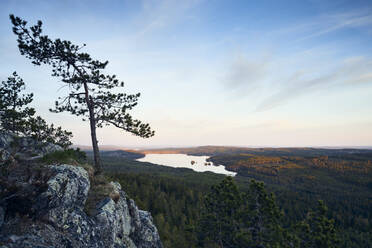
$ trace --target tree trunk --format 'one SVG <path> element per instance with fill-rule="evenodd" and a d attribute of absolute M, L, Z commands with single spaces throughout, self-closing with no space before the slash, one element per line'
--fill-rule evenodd
<path fill-rule="evenodd" d="M 84 83 L 85 95 L 85 97 L 89 113 L 89 118 L 91 134 L 92 146 L 93 150 L 94 160 L 95 174 L 101 174 L 103 171 L 101 164 L 99 150 L 97 138 L 96 133 L 96 122 L 94 114 L 94 108 L 93 104 L 94 104 L 90 96 L 89 95 L 89 91 L 88 87 L 86 83 Z"/>
<path fill-rule="evenodd" d="M 94 117 L 94 113 L 92 117 L 91 111 L 92 112 L 94 111 L 89 110 L 90 116 L 90 123 L 91 135 L 92 143 L 94 158 L 95 174 L 99 174 L 102 173 L 102 168 L 100 159 L 100 155 L 99 150 L 98 143 L 96 135 L 96 127 Z"/>

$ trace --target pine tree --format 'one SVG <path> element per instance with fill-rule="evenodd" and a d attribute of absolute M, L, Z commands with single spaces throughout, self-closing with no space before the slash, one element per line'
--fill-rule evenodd
<path fill-rule="evenodd" d="M 35 109 L 27 106 L 33 101 L 33 93 L 27 94 L 22 93 L 25 89 L 25 84 L 22 78 L 15 72 L 6 81 L 2 81 L 0 85 L 0 131 L 9 132 L 21 137 L 29 137 L 42 143 L 45 142 L 56 144 L 66 149 L 72 144 L 70 140 L 72 136 L 72 133 L 62 129 L 61 127 L 55 127 L 54 124 L 48 125 L 46 121 L 39 116 L 35 116 Z"/>
<path fill-rule="evenodd" d="M 211 245 L 211 243 L 219 247 L 236 247 L 236 244 L 234 234 L 238 232 L 239 224 L 237 221 L 238 211 L 241 204 L 241 194 L 233 180 L 232 177 L 226 177 L 221 183 L 212 187 L 210 192 L 206 197 L 204 201 L 204 206 L 201 218 L 199 222 L 198 234 L 200 243 L 205 245 L 207 244 Z"/>
<path fill-rule="evenodd" d="M 327 214 L 328 209 L 322 200 L 318 201 L 318 208 L 314 211 L 310 211 L 307 216 L 305 220 L 298 224 L 296 229 L 298 234 L 297 234 L 299 239 L 300 247 L 307 248 L 336 248 L 339 241 L 336 230 L 334 226 L 334 220 L 328 218 L 326 214 Z"/>
<path fill-rule="evenodd" d="M 50 110 L 57 113 L 65 111 L 69 112 L 74 115 L 83 117 L 83 121 L 89 120 L 96 173 L 102 172 L 100 160 L 98 143 L 96 133 L 96 129 L 108 125 L 112 125 L 135 135 L 145 138 L 153 136 L 154 134 L 149 125 L 132 118 L 132 116 L 127 112 L 137 105 L 139 94 L 112 93 L 114 89 L 123 87 L 124 83 L 119 81 L 115 75 L 106 75 L 101 72 L 106 68 L 108 61 L 103 62 L 92 59 L 90 55 L 81 51 L 85 45 L 80 46 L 72 44 L 70 41 L 58 39 L 52 40 L 46 35 L 42 35 L 42 22 L 40 21 L 35 25 L 29 28 L 26 27 L 27 22 L 18 17 L 10 14 L 10 18 L 13 25 L 13 31 L 17 38 L 20 53 L 28 58 L 36 65 L 46 64 L 52 66 L 52 76 L 58 77 L 69 86 L 70 92 L 67 96 L 58 99 L 55 104 L 55 108 Z"/>
<path fill-rule="evenodd" d="M 26 125 L 29 118 L 35 114 L 35 108 L 27 107 L 33 100 L 33 94 L 24 94 L 21 92 L 25 90 L 25 82 L 21 79 L 15 71 L 12 76 L 8 77 L 7 81 L 2 81 L 0 87 L 0 130 L 4 131 L 11 132 L 18 135 L 24 134 L 26 130 Z"/>
<path fill-rule="evenodd" d="M 212 187 L 211 191 L 205 198 L 201 216 L 197 230 L 199 245 L 209 247 L 229 247 L 252 248 L 275 247 L 289 247 L 290 241 L 284 238 L 290 238 L 285 232 L 281 226 L 280 221 L 282 214 L 276 204 L 273 194 L 267 193 L 263 183 L 252 180 L 248 192 L 241 192 L 236 185 L 231 177 L 227 177 L 219 184 Z"/>
<path fill-rule="evenodd" d="M 27 127 L 25 132 L 26 136 L 30 137 L 40 142 L 46 142 L 56 144 L 60 146 L 65 149 L 66 149 L 72 145 L 71 139 L 72 137 L 72 132 L 64 130 L 60 127 L 56 127 L 52 124 L 48 125 L 46 121 L 42 117 L 39 116 L 35 117 L 30 117 L 26 125 Z"/>

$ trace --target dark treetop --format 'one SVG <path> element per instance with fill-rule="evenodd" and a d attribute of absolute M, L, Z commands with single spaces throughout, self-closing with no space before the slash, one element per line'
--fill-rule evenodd
<path fill-rule="evenodd" d="M 90 125 L 93 149 L 95 156 L 95 163 L 97 171 L 101 171 L 97 137 L 96 136 L 96 129 L 110 124 L 138 136 L 146 138 L 153 136 L 154 134 L 149 125 L 132 118 L 132 116 L 127 112 L 137 105 L 138 98 L 140 94 L 113 93 L 113 89 L 123 87 L 124 83 L 118 80 L 115 75 L 107 75 L 102 73 L 109 61 L 102 62 L 91 58 L 90 55 L 81 51 L 85 44 L 81 46 L 75 45 L 69 41 L 58 39 L 52 40 L 46 35 L 42 35 L 42 22 L 40 21 L 35 25 L 30 28 L 26 27 L 27 22 L 18 17 L 10 15 L 14 34 L 17 35 L 18 46 L 21 54 L 28 58 L 36 65 L 47 64 L 52 66 L 52 76 L 61 78 L 62 82 L 66 83 L 70 90 L 68 95 L 60 98 L 56 101 L 55 106 L 51 111 L 56 113 L 66 111 L 78 116 L 82 116 L 84 121 L 89 119 Z"/>

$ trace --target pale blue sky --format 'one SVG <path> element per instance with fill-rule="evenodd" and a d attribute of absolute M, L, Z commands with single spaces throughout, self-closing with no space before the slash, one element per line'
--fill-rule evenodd
<path fill-rule="evenodd" d="M 209 1 L 205 0 L 177 1 L 81 1 L 2 0 L 0 4 L 0 80 L 3 80 L 15 70 L 22 76 L 29 90 L 35 93 L 34 106 L 45 119 L 73 131 L 75 144 L 90 144 L 88 124 L 68 114 L 48 114 L 48 109 L 59 95 L 65 95 L 65 89 L 60 89 L 63 84 L 50 76 L 50 67 L 34 67 L 28 60 L 19 54 L 8 16 L 12 13 L 34 23 L 39 19 L 43 21 L 45 33 L 55 38 L 67 39 L 77 44 L 87 43 L 87 51 L 95 58 L 110 61 L 107 72 L 113 73 L 126 82 L 126 91 L 143 93 L 133 115 L 151 124 L 157 136 L 145 140 L 122 132 L 112 127 L 101 129 L 99 133 L 100 144 L 129 147 L 150 146 L 236 145 L 245 146 L 372 146 L 372 5 L 370 1 L 328 1 L 318 0 L 296 1 Z"/>

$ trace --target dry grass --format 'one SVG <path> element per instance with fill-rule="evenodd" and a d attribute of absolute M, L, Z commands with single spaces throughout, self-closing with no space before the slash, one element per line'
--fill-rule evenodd
<path fill-rule="evenodd" d="M 109 196 L 116 204 L 118 202 L 120 198 L 120 194 L 117 192 L 111 192 Z"/>
<path fill-rule="evenodd" d="M 115 192 L 113 186 L 110 184 L 108 179 L 103 175 L 102 174 L 98 175 L 94 175 L 94 171 L 91 178 L 90 177 L 91 186 L 89 191 L 87 200 L 85 206 L 85 212 L 89 215 L 91 216 L 95 214 L 96 205 L 102 200 L 107 197 L 110 197 L 116 204 L 120 198 L 119 192 Z"/>

